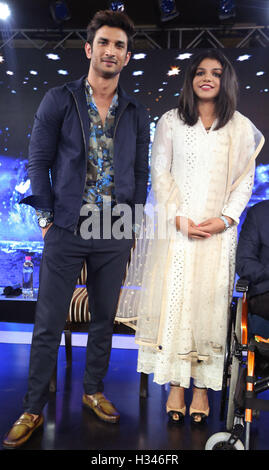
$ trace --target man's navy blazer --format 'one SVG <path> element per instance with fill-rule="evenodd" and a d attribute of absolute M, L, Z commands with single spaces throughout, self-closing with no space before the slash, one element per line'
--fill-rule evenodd
<path fill-rule="evenodd" d="M 249 209 L 241 230 L 237 249 L 236 266 L 236 271 L 240 277 L 244 278 L 250 281 L 248 295 L 251 296 L 264 293 L 269 291 L 269 199 L 256 204 Z"/>
<path fill-rule="evenodd" d="M 49 90 L 44 97 L 36 113 L 30 140 L 28 172 L 31 183 L 32 195 L 23 199 L 21 203 L 29 204 L 37 209 L 53 210 L 55 224 L 73 232 L 76 228 L 78 222 L 86 180 L 90 124 L 85 94 L 85 76 L 77 80 Z M 119 101 L 115 121 L 114 140 L 114 171 L 115 193 L 117 203 L 128 203 L 133 209 L 135 204 L 144 204 L 147 196 L 148 169 L 148 156 L 150 135 L 149 130 L 149 118 L 146 109 L 132 97 L 127 95 L 119 85 L 118 89 Z"/>

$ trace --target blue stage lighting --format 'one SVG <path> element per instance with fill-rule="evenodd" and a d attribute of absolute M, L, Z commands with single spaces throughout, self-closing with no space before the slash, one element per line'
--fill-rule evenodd
<path fill-rule="evenodd" d="M 220 0 L 219 9 L 219 19 L 223 20 L 235 17 L 236 15 L 236 9 L 235 0 Z"/>
<path fill-rule="evenodd" d="M 1 20 L 5 20 L 10 16 L 11 12 L 9 7 L 7 3 L 0 2 L 0 18 Z"/>
<path fill-rule="evenodd" d="M 111 1 L 110 4 L 110 9 L 113 11 L 121 11 L 123 12 L 125 8 L 124 3 L 123 1 Z"/>
<path fill-rule="evenodd" d="M 169 21 L 177 17 L 179 14 L 176 7 L 175 0 L 159 0 L 159 6 L 161 13 L 161 20 L 162 22 Z"/>
<path fill-rule="evenodd" d="M 57 23 L 62 23 L 65 21 L 69 20 L 71 17 L 68 7 L 65 1 L 63 1 L 57 0 L 59 1 L 55 1 L 50 4 L 50 9 L 53 20 Z"/>

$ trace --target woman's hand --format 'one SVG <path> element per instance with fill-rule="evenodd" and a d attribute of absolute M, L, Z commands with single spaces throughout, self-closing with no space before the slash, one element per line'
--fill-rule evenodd
<path fill-rule="evenodd" d="M 186 235 L 190 238 L 201 239 L 205 238 L 209 238 L 211 235 L 209 232 L 202 229 L 194 223 L 191 219 L 181 216 L 177 216 L 176 219 L 176 229 Z"/>
<path fill-rule="evenodd" d="M 199 227 L 205 232 L 211 234 L 211 235 L 223 232 L 225 229 L 225 225 L 223 221 L 223 220 L 218 217 L 214 217 L 206 220 L 197 227 Z M 233 221 L 230 217 L 225 217 L 228 221 L 231 226 L 233 222 Z"/>

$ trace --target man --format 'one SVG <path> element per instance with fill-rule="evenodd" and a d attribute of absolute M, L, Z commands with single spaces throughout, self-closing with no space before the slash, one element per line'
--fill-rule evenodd
<path fill-rule="evenodd" d="M 131 40 L 134 32 L 133 25 L 125 14 L 108 10 L 96 13 L 87 30 L 86 55 L 90 60 L 88 76 L 49 91 L 43 99 L 36 114 L 29 149 L 29 172 L 33 195 L 21 201 L 35 207 L 44 239 L 44 248 L 40 270 L 39 291 L 31 350 L 28 391 L 24 400 L 24 413 L 14 425 L 4 439 L 4 447 L 14 448 L 22 445 L 43 422 L 42 410 L 48 398 L 49 382 L 56 363 L 59 344 L 74 288 L 84 262 L 87 263 L 87 284 L 91 317 L 88 339 L 84 384 L 83 404 L 104 421 L 114 423 L 119 422 L 119 413 L 103 393 L 103 380 L 109 364 L 114 318 L 121 286 L 133 241 L 133 235 L 121 238 L 112 234 L 108 237 L 101 234 L 108 221 L 119 222 L 121 213 L 113 211 L 117 205 L 127 204 L 132 214 L 131 226 L 136 228 L 135 207 L 145 203 L 147 190 L 148 166 L 149 124 L 146 111 L 138 102 L 124 92 L 118 83 L 121 70 L 127 65 L 131 55 Z M 93 225 L 100 221 L 100 237 L 89 236 L 82 227 L 95 212 L 102 217 L 93 217 Z"/>
<path fill-rule="evenodd" d="M 248 305 L 248 309 L 251 314 L 248 320 L 249 331 L 265 337 L 269 337 L 269 246 L 268 242 L 269 238 L 269 200 L 264 200 L 249 208 L 244 222 L 241 229 L 237 248 L 236 265 L 236 271 L 240 277 L 246 279 L 249 283 L 247 295 Z"/>

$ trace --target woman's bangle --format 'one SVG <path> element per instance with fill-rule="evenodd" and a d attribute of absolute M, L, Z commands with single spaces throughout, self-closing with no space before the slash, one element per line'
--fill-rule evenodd
<path fill-rule="evenodd" d="M 230 225 L 226 217 L 225 216 L 221 216 L 220 219 L 224 222 L 225 226 L 224 231 L 225 231 L 230 228 Z"/>

